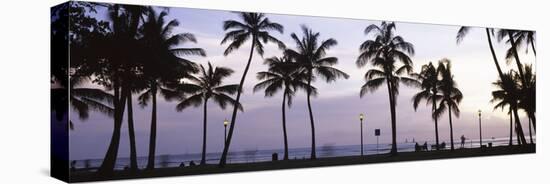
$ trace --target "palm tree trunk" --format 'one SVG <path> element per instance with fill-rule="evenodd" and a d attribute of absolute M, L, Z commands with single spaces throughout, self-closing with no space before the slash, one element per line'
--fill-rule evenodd
<path fill-rule="evenodd" d="M 452 115 L 450 105 L 449 106 L 449 117 L 450 133 L 450 137 L 451 147 L 451 151 L 455 150 L 454 149 L 454 139 L 453 132 L 452 119 Z"/>
<path fill-rule="evenodd" d="M 529 112 L 528 110 L 528 115 L 531 120 L 532 125 L 533 127 L 533 129 L 536 133 L 536 118 L 534 112 L 530 110 Z"/>
<path fill-rule="evenodd" d="M 389 79 L 391 79 L 391 77 L 387 77 L 386 83 L 387 85 L 389 97 L 390 105 L 391 124 L 392 132 L 392 145 L 390 153 L 392 155 L 396 155 L 397 153 L 396 134 L 396 129 L 395 124 L 396 126 L 395 117 L 395 102 L 394 95 L 392 91 L 393 87 L 392 87 Z"/>
<path fill-rule="evenodd" d="M 497 55 L 496 57 L 495 51 L 493 46 L 491 37 L 490 32 L 490 28 L 486 28 L 486 32 L 489 46 L 493 57 L 493 60 L 497 69 L 499 75 L 501 79 L 503 78 L 503 74 L 500 66 L 498 62 Z"/>
<path fill-rule="evenodd" d="M 128 125 L 129 138 L 130 146 L 130 170 L 133 172 L 137 171 L 138 167 L 137 162 L 137 154 L 136 150 L 135 133 L 134 126 L 133 113 L 132 100 L 132 96 L 131 92 L 127 92 L 127 105 L 128 113 L 127 111 Z"/>
<path fill-rule="evenodd" d="M 152 103 L 152 113 L 150 133 L 149 153 L 148 158 L 148 163 L 146 168 L 147 170 L 151 170 L 155 168 L 155 161 L 156 141 L 156 137 L 157 119 L 156 114 L 157 116 L 157 109 L 156 105 L 157 99 L 156 100 L 157 91 L 156 84 L 153 83 L 151 87 Z"/>
<path fill-rule="evenodd" d="M 529 118 L 529 143 L 530 141 L 532 145 L 533 143 L 533 134 L 531 132 L 531 118 L 527 117 Z"/>
<path fill-rule="evenodd" d="M 112 176 L 115 165 L 119 147 L 121 130 L 122 124 L 122 117 L 124 112 L 125 104 L 124 98 L 125 94 L 121 94 L 120 84 L 119 86 L 117 82 L 114 82 L 114 107 L 115 111 L 114 118 L 114 127 L 113 132 L 109 146 L 105 156 L 101 165 L 98 170 L 97 174 L 102 177 Z"/>
<path fill-rule="evenodd" d="M 516 123 L 514 124 L 515 128 L 515 131 L 516 135 L 517 145 L 522 145 L 522 144 L 519 133 L 518 128 Z"/>
<path fill-rule="evenodd" d="M 205 97 L 203 108 L 203 136 L 202 153 L 201 160 L 200 164 L 203 165 L 207 164 L 206 163 L 206 144 L 207 126 L 207 106 L 208 98 Z"/>
<path fill-rule="evenodd" d="M 311 69 L 310 68 L 308 75 L 308 83 L 307 98 L 307 102 L 309 113 L 311 128 L 312 141 L 311 152 L 311 159 L 316 159 L 316 153 L 315 136 L 315 132 L 314 119 L 312 110 L 310 97 L 311 95 L 311 89 L 308 87 L 311 86 L 311 77 L 313 74 Z"/>
<path fill-rule="evenodd" d="M 237 115 L 238 105 L 235 105 L 232 114 L 231 122 L 227 139 L 225 144 L 224 145 L 224 149 L 221 156 L 219 166 L 222 167 L 226 164 L 226 161 L 228 152 L 232 137 L 235 125 L 236 117 Z M 239 90 L 237 91 L 236 104 L 239 104 L 242 90 L 250 65 L 252 58 L 255 45 L 255 41 L 252 41 L 252 43 L 251 47 L 248 61 L 240 81 L 239 86 Z M 253 36 L 252 40 L 256 39 L 256 36 Z"/>
<path fill-rule="evenodd" d="M 519 74 L 522 82 L 523 86 L 526 86 L 527 82 L 525 79 L 522 65 L 520 61 L 518 53 L 517 54 L 516 44 L 511 31 L 508 31 L 508 35 L 510 40 L 511 45 L 512 45 L 513 52 L 516 62 L 518 69 Z"/>
<path fill-rule="evenodd" d="M 284 146 L 284 156 L 283 160 L 288 160 L 288 142 L 287 138 L 286 121 L 285 107 L 286 97 L 286 91 L 288 90 L 288 86 L 285 90 L 285 93 L 283 94 L 282 109 L 282 124 L 283 128 Z"/>
<path fill-rule="evenodd" d="M 527 142 L 524 135 L 522 127 L 520 121 L 517 108 L 514 108 L 514 113 L 516 125 L 517 136 L 518 135 L 522 146 L 527 144 Z"/>
<path fill-rule="evenodd" d="M 438 119 L 436 118 L 434 119 L 435 123 L 435 127 L 436 143 L 436 150 L 440 150 L 438 131 Z M 437 106 L 435 98 L 434 99 L 433 101 L 432 99 L 432 116 L 433 114 L 437 108 Z M 435 94 L 434 92 L 434 98 L 435 96 L 436 92 Z"/>
<path fill-rule="evenodd" d="M 509 146 L 512 146 L 512 136 L 513 138 L 512 131 L 512 108 L 510 108 L 510 139 L 508 143 Z"/>

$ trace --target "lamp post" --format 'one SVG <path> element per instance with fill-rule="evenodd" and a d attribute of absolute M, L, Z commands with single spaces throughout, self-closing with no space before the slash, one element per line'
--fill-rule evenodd
<path fill-rule="evenodd" d="M 224 127 L 224 147 L 226 145 L 227 131 L 227 126 L 229 123 L 227 119 L 225 119 L 223 123 Z"/>
<path fill-rule="evenodd" d="M 360 136 L 361 140 L 361 156 L 363 156 L 363 123 L 364 115 L 362 112 L 359 116 L 360 122 L 360 126 L 361 138 Z"/>
<path fill-rule="evenodd" d="M 480 148 L 482 148 L 482 135 L 481 120 L 481 110 L 478 110 L 479 124 L 479 128 L 480 140 L 479 138 L 480 144 Z"/>

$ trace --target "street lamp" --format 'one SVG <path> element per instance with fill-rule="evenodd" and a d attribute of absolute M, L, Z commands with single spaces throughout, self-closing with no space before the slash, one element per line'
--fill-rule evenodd
<path fill-rule="evenodd" d="M 229 123 L 227 119 L 225 119 L 223 123 L 224 127 L 224 147 L 226 144 L 227 130 L 227 126 Z"/>
<path fill-rule="evenodd" d="M 359 116 L 360 121 L 360 125 L 361 139 L 361 156 L 363 156 L 363 123 L 364 115 L 362 112 Z"/>
<path fill-rule="evenodd" d="M 478 110 L 479 124 L 479 128 L 480 140 L 479 138 L 480 144 L 480 148 L 482 148 L 482 134 L 481 119 L 481 110 Z"/>

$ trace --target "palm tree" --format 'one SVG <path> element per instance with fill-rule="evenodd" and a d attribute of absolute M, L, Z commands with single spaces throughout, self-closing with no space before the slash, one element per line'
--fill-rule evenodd
<path fill-rule="evenodd" d="M 304 25 L 302 27 L 303 35 L 301 39 L 294 33 L 290 34 L 296 45 L 296 50 L 290 49 L 285 49 L 285 54 L 299 64 L 307 80 L 307 86 L 311 86 L 311 82 L 315 80 L 317 76 L 321 77 L 328 83 L 332 82 L 340 78 L 349 78 L 349 75 L 331 66 L 338 64 L 338 58 L 334 57 L 325 57 L 328 50 L 337 44 L 336 40 L 332 38 L 320 41 L 319 38 L 320 34 L 319 32 L 315 32 Z M 311 159 L 316 159 L 316 152 L 314 119 L 311 104 L 311 96 L 314 95 L 313 88 L 309 87 L 307 89 L 307 101 L 309 113 L 312 136 Z"/>
<path fill-rule="evenodd" d="M 360 54 L 356 61 L 357 67 L 362 67 L 370 63 L 375 67 L 366 72 L 365 77 L 366 82 L 361 88 L 360 97 L 364 96 L 367 92 L 372 92 L 376 90 L 385 83 L 387 87 L 389 99 L 391 117 L 392 137 L 392 142 L 391 155 L 397 155 L 396 130 L 396 100 L 400 83 L 413 86 L 418 85 L 417 80 L 402 76 L 405 74 L 410 74 L 413 69 L 413 63 L 409 56 L 414 54 L 414 47 L 412 43 L 407 42 L 400 36 L 395 34 L 395 23 L 382 22 L 380 26 L 374 24 L 368 25 L 364 31 L 367 36 L 372 33 L 375 38 L 364 41 L 360 47 Z M 400 66 L 396 66 L 398 61 L 403 64 Z"/>
<path fill-rule="evenodd" d="M 116 5 L 107 5 L 108 9 L 108 16 L 112 23 L 112 31 L 107 34 L 91 39 L 91 43 L 95 43 L 95 46 L 85 52 L 93 53 L 97 52 L 92 61 L 96 63 L 88 63 L 97 77 L 94 81 L 99 84 L 104 86 L 109 90 L 113 90 L 114 127 L 113 132 L 109 146 L 102 163 L 98 170 L 99 176 L 108 176 L 112 174 L 116 161 L 118 153 L 124 111 L 128 93 L 125 76 L 126 71 L 133 61 L 134 49 L 137 44 L 137 25 L 139 25 L 140 19 L 143 14 L 144 7 L 140 7 L 127 5 Z"/>
<path fill-rule="evenodd" d="M 223 67 L 214 67 L 208 62 L 208 69 L 205 69 L 201 64 L 200 67 L 199 76 L 192 76 L 188 78 L 191 82 L 182 84 L 177 88 L 181 93 L 190 94 L 190 96 L 182 100 L 176 107 L 177 111 L 181 111 L 189 106 L 193 106 L 197 107 L 203 104 L 203 143 L 202 150 L 201 165 L 206 165 L 206 146 L 207 124 L 207 109 L 208 100 L 212 98 L 222 109 L 226 108 L 227 104 L 238 107 L 241 111 L 243 110 L 242 105 L 237 102 L 230 96 L 236 93 L 239 88 L 237 84 L 227 85 L 222 85 L 223 79 L 230 76 L 233 72 L 231 69 Z"/>
<path fill-rule="evenodd" d="M 488 43 L 492 56 L 493 60 L 498 72 L 500 78 L 501 77 L 502 78 L 503 73 L 499 64 L 498 61 L 492 42 L 492 36 L 494 36 L 494 29 L 492 28 L 485 28 L 486 35 L 487 37 Z M 469 32 L 471 28 L 472 27 L 462 26 L 459 30 L 456 37 L 457 44 L 461 43 L 463 39 Z"/>
<path fill-rule="evenodd" d="M 276 94 L 279 90 L 283 89 L 282 112 L 282 121 L 284 144 L 284 156 L 283 160 L 289 160 L 287 135 L 286 126 L 286 120 L 285 107 L 286 105 L 291 106 L 293 97 L 298 89 L 303 89 L 308 90 L 308 88 L 312 88 L 313 94 L 316 94 L 316 90 L 313 86 L 308 86 L 307 82 L 297 63 L 293 62 L 287 57 L 273 57 L 265 60 L 265 64 L 269 65 L 268 71 L 258 72 L 257 77 L 261 82 L 254 86 L 254 92 L 258 91 L 265 88 L 265 97 L 271 97 Z"/>
<path fill-rule="evenodd" d="M 447 59 L 443 59 L 445 60 L 440 61 L 438 67 L 439 72 L 441 76 L 441 80 L 439 81 L 438 90 L 443 96 L 440 103 L 438 108 L 435 112 L 435 117 L 439 117 L 443 114 L 445 110 L 448 110 L 450 130 L 451 151 L 455 150 L 454 149 L 453 127 L 452 124 L 452 114 L 454 114 L 457 118 L 460 114 L 460 110 L 458 106 L 462 100 L 463 96 L 461 92 L 458 88 L 451 71 L 451 61 Z"/>
<path fill-rule="evenodd" d="M 495 108 L 503 108 L 508 105 L 510 109 L 513 114 L 515 121 L 515 126 L 516 134 L 518 137 L 518 144 L 522 145 L 527 143 L 526 142 L 523 132 L 518 114 L 518 100 L 520 99 L 521 91 L 520 85 L 518 81 L 519 77 L 512 70 L 507 73 L 503 75 L 503 78 L 492 84 L 499 89 L 492 92 L 493 99 L 491 101 L 492 103 L 496 103 Z"/>
<path fill-rule="evenodd" d="M 157 95 L 160 94 L 167 100 L 177 99 L 181 95 L 171 87 L 184 77 L 189 77 L 190 73 L 194 73 L 198 70 L 196 64 L 181 57 L 191 55 L 206 56 L 205 51 L 200 48 L 181 48 L 176 46 L 189 42 L 197 43 L 193 34 L 189 33 L 172 34 L 172 30 L 180 24 L 177 20 L 172 20 L 166 23 L 164 19 L 168 14 L 165 10 L 158 14 L 153 8 L 149 8 L 147 19 L 143 26 L 143 42 L 146 46 L 147 56 L 144 56 L 143 69 L 144 80 L 148 82 L 146 89 L 139 97 L 140 105 L 146 106 L 148 101 L 151 100 L 152 108 L 149 151 L 147 169 L 154 169 L 155 165 L 156 132 L 157 122 Z"/>
<path fill-rule="evenodd" d="M 435 124 L 436 146 L 437 144 L 436 150 L 439 150 L 438 122 L 438 117 L 434 117 L 435 110 L 437 109 L 437 105 L 438 101 L 442 99 L 442 95 L 438 93 L 439 73 L 436 67 L 431 63 L 422 66 L 420 73 L 411 75 L 420 81 L 421 91 L 414 95 L 412 99 L 413 101 L 413 106 L 416 112 L 419 104 L 422 100 L 426 100 L 428 106 L 431 101 L 432 109 L 432 119 L 434 120 Z"/>
<path fill-rule="evenodd" d="M 507 43 L 510 43 L 511 46 L 507 53 L 507 59 L 509 59 L 513 57 L 515 59 L 518 70 L 517 76 L 519 74 L 519 78 L 522 84 L 521 85 L 522 89 L 520 90 L 525 90 L 524 93 L 528 93 L 528 90 L 523 87 L 529 87 L 529 83 L 530 83 L 526 77 L 524 70 L 525 69 L 521 63 L 519 57 L 517 50 L 518 48 L 518 44 L 515 39 L 515 35 L 517 35 L 526 34 L 521 31 L 506 29 L 502 29 L 498 31 L 498 37 L 499 41 L 501 41 L 508 37 Z M 536 122 L 536 118 L 533 112 L 533 114 L 528 113 L 529 118 L 530 118 L 533 123 L 533 127 L 535 128 Z M 524 39 L 522 42 L 528 42 L 529 38 L 525 38 L 521 37 L 519 38 Z M 534 38 L 531 38 L 532 43 L 534 42 Z M 532 44 L 533 48 L 535 47 Z M 534 108 L 534 103 L 533 106 Z"/>
<path fill-rule="evenodd" d="M 230 53 L 239 48 L 250 39 L 251 43 L 250 51 L 247 63 L 239 84 L 239 90 L 237 91 L 236 102 L 240 102 L 241 93 L 250 65 L 254 51 L 256 51 L 259 55 L 263 55 L 264 51 L 264 44 L 271 42 L 278 44 L 279 48 L 284 48 L 284 44 L 276 38 L 271 35 L 269 31 L 276 31 L 283 34 L 283 26 L 277 23 L 270 21 L 263 13 L 238 13 L 242 22 L 235 20 L 228 20 L 223 22 L 223 29 L 227 32 L 221 42 L 222 45 L 227 42 L 231 42 L 224 52 L 225 57 L 230 54 Z M 232 138 L 237 114 L 238 107 L 234 107 L 233 111 L 228 135 L 220 161 L 219 166 L 225 166 L 227 155 Z"/>
<path fill-rule="evenodd" d="M 526 84 L 525 85 L 521 84 L 521 89 L 523 89 L 521 97 L 519 103 L 519 108 L 523 109 L 528 115 L 528 117 L 531 122 L 533 126 L 533 130 L 537 131 L 536 130 L 536 120 L 535 116 L 536 110 L 536 76 L 532 67 L 532 65 L 525 65 L 524 67 Z"/>

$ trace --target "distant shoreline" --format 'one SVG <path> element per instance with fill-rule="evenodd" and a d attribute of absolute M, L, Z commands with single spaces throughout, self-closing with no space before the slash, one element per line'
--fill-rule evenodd
<path fill-rule="evenodd" d="M 536 153 L 536 144 L 522 146 L 501 146 L 481 149 L 477 148 L 471 148 L 457 149 L 452 152 L 449 150 L 433 151 L 411 152 L 399 152 L 397 156 L 392 156 L 385 154 L 362 156 L 351 156 L 335 157 L 319 158 L 315 160 L 304 159 L 298 160 L 257 162 L 253 163 L 242 163 L 228 164 L 223 169 L 214 164 L 210 164 L 205 166 L 188 166 L 181 168 L 177 167 L 167 168 L 160 168 L 150 171 L 139 171 L 133 174 L 128 171 L 115 171 L 114 175 L 109 177 L 97 176 L 95 172 L 83 171 L 74 171 L 70 173 L 70 182 L 98 181 L 107 180 L 142 178 L 154 177 L 177 176 L 224 173 L 252 171 L 257 171 L 281 169 L 306 168 L 311 167 L 334 166 L 359 164 L 380 163 L 404 161 L 430 160 L 435 159 L 458 158 L 478 156 L 488 156 L 518 154 Z"/>

